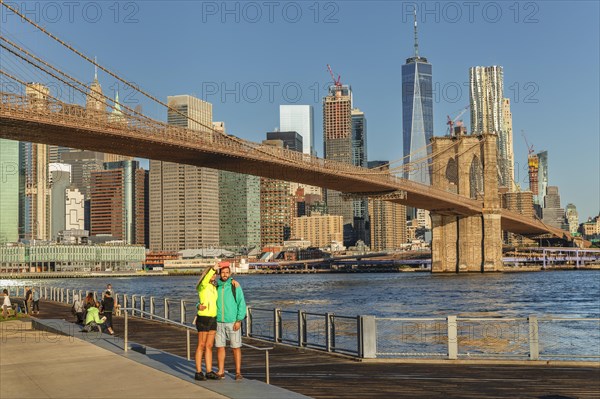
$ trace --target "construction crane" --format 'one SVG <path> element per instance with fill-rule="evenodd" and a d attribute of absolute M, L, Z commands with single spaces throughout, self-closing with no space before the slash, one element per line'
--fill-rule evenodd
<path fill-rule="evenodd" d="M 328 63 L 327 66 L 327 67 L 333 81 L 335 86 L 337 87 L 341 87 L 342 85 L 341 81 L 341 77 L 339 74 L 336 81 L 334 71 L 333 73 L 332 69 Z"/>
<path fill-rule="evenodd" d="M 453 119 L 448 115 L 447 114 L 447 119 L 448 131 L 448 135 L 452 136 L 454 134 L 453 129 L 454 126 L 457 120 L 469 109 L 469 105 L 467 105 L 461 110 L 457 116 Z"/>
<path fill-rule="evenodd" d="M 529 145 L 528 141 L 524 132 L 524 130 L 521 130 L 521 134 L 525 140 L 528 151 L 528 155 L 530 155 L 534 153 L 534 149 L 533 145 Z"/>

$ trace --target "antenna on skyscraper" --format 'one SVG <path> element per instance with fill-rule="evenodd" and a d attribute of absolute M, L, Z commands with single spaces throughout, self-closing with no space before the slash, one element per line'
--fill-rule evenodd
<path fill-rule="evenodd" d="M 98 70 L 97 61 L 97 57 L 94 57 L 94 61 L 96 65 L 95 66 L 95 81 L 99 80 L 98 79 Z"/>
<path fill-rule="evenodd" d="M 414 12 L 414 38 L 415 58 L 418 58 L 418 45 L 417 26 L 417 12 L 415 7 Z"/>

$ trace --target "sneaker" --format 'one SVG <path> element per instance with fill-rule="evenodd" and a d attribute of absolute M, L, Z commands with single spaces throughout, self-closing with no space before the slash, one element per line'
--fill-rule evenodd
<path fill-rule="evenodd" d="M 242 380 L 243 378 L 243 377 L 241 373 L 237 373 L 235 377 L 235 380 Z"/>
<path fill-rule="evenodd" d="M 206 378 L 210 380 L 216 380 L 220 379 L 218 375 L 215 372 L 211 371 L 207 373 L 206 374 Z"/>
<path fill-rule="evenodd" d="M 224 379 L 225 377 L 225 373 L 220 373 L 222 374 L 216 374 L 218 380 L 219 379 Z"/>
<path fill-rule="evenodd" d="M 194 379 L 200 381 L 206 381 L 206 376 L 201 372 L 196 372 L 195 375 Z"/>

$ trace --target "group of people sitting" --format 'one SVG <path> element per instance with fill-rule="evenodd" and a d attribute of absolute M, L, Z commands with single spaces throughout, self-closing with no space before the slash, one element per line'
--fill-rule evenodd
<path fill-rule="evenodd" d="M 92 331 L 107 332 L 111 335 L 115 335 L 112 326 L 112 317 L 115 306 L 115 302 L 110 284 L 107 289 L 103 294 L 102 302 L 97 302 L 94 297 L 93 293 L 88 293 L 84 300 L 77 295 L 74 295 L 73 300 L 72 313 L 77 319 L 77 323 L 83 325 L 82 332 L 90 332 Z"/>

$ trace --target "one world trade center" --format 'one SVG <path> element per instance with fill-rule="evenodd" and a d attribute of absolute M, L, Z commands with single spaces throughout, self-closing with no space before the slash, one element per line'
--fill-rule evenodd
<path fill-rule="evenodd" d="M 430 140 L 433 136 L 432 66 L 425 57 L 420 56 L 418 50 L 417 23 L 415 11 L 414 24 L 414 56 L 408 58 L 402 68 L 402 99 L 403 121 L 403 149 L 404 177 L 410 180 L 428 185 L 431 184 L 431 172 L 430 159 L 431 151 Z"/>

